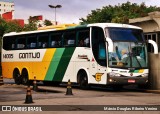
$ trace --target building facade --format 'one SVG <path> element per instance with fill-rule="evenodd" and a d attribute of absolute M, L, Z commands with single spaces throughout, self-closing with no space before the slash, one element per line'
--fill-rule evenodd
<path fill-rule="evenodd" d="M 12 12 L 13 15 L 14 9 L 14 3 L 12 2 L 6 2 L 0 1 L 0 15 L 3 16 L 1 15 L 8 12 Z"/>

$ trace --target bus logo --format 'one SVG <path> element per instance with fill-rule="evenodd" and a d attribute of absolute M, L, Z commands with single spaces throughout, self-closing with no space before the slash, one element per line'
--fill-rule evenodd
<path fill-rule="evenodd" d="M 96 73 L 94 77 L 96 78 L 94 79 L 98 82 L 101 81 L 101 78 L 104 73 Z"/>

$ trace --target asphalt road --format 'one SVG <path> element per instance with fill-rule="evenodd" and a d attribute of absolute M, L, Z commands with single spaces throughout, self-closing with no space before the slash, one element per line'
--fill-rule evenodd
<path fill-rule="evenodd" d="M 149 92 L 143 90 L 139 90 L 134 87 L 126 87 L 126 88 L 119 91 L 114 91 L 114 90 L 110 88 L 106 88 L 92 87 L 92 89 L 88 90 L 82 90 L 75 86 L 73 87 L 72 88 L 73 95 L 67 96 L 66 93 L 66 85 L 58 86 L 60 87 L 43 86 L 41 82 L 38 85 L 39 90 L 36 92 L 32 91 L 32 98 L 34 103 L 30 104 L 31 105 L 58 105 L 63 106 L 68 105 L 64 108 L 66 111 L 70 111 L 76 110 L 77 111 L 89 110 L 87 106 L 88 105 L 116 105 L 114 106 L 121 105 L 128 105 L 126 106 L 135 105 L 160 105 L 160 95 L 159 93 Z M 0 104 L 3 105 L 27 105 L 25 104 L 24 104 L 26 96 L 26 91 L 27 86 L 14 84 L 14 81 L 12 80 L 5 79 L 4 81 L 5 85 L 0 86 Z M 158 111 L 154 111 L 152 114 L 157 112 Z M 79 106 L 83 106 L 80 109 Z M 143 112 L 144 111 L 140 112 L 143 113 Z"/>

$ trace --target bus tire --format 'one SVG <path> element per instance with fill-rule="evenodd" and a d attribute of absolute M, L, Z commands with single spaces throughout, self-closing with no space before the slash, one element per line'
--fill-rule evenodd
<path fill-rule="evenodd" d="M 88 79 L 86 71 L 82 70 L 81 69 L 78 73 L 77 77 L 78 79 L 77 80 L 80 87 L 80 88 L 85 90 L 90 88 L 89 84 L 88 83 Z"/>
<path fill-rule="evenodd" d="M 28 75 L 28 71 L 25 69 L 23 69 L 21 74 L 22 76 L 22 84 L 25 85 L 30 84 L 29 81 Z"/>
<path fill-rule="evenodd" d="M 22 84 L 22 78 L 21 78 L 19 70 L 17 69 L 18 68 L 14 69 L 13 73 L 13 77 L 16 84 L 18 85 Z"/>

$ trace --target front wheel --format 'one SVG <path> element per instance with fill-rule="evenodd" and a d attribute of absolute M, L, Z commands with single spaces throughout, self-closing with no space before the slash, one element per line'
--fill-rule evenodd
<path fill-rule="evenodd" d="M 89 89 L 90 87 L 88 83 L 87 73 L 84 71 L 80 72 L 78 74 L 78 82 L 81 89 Z"/>

